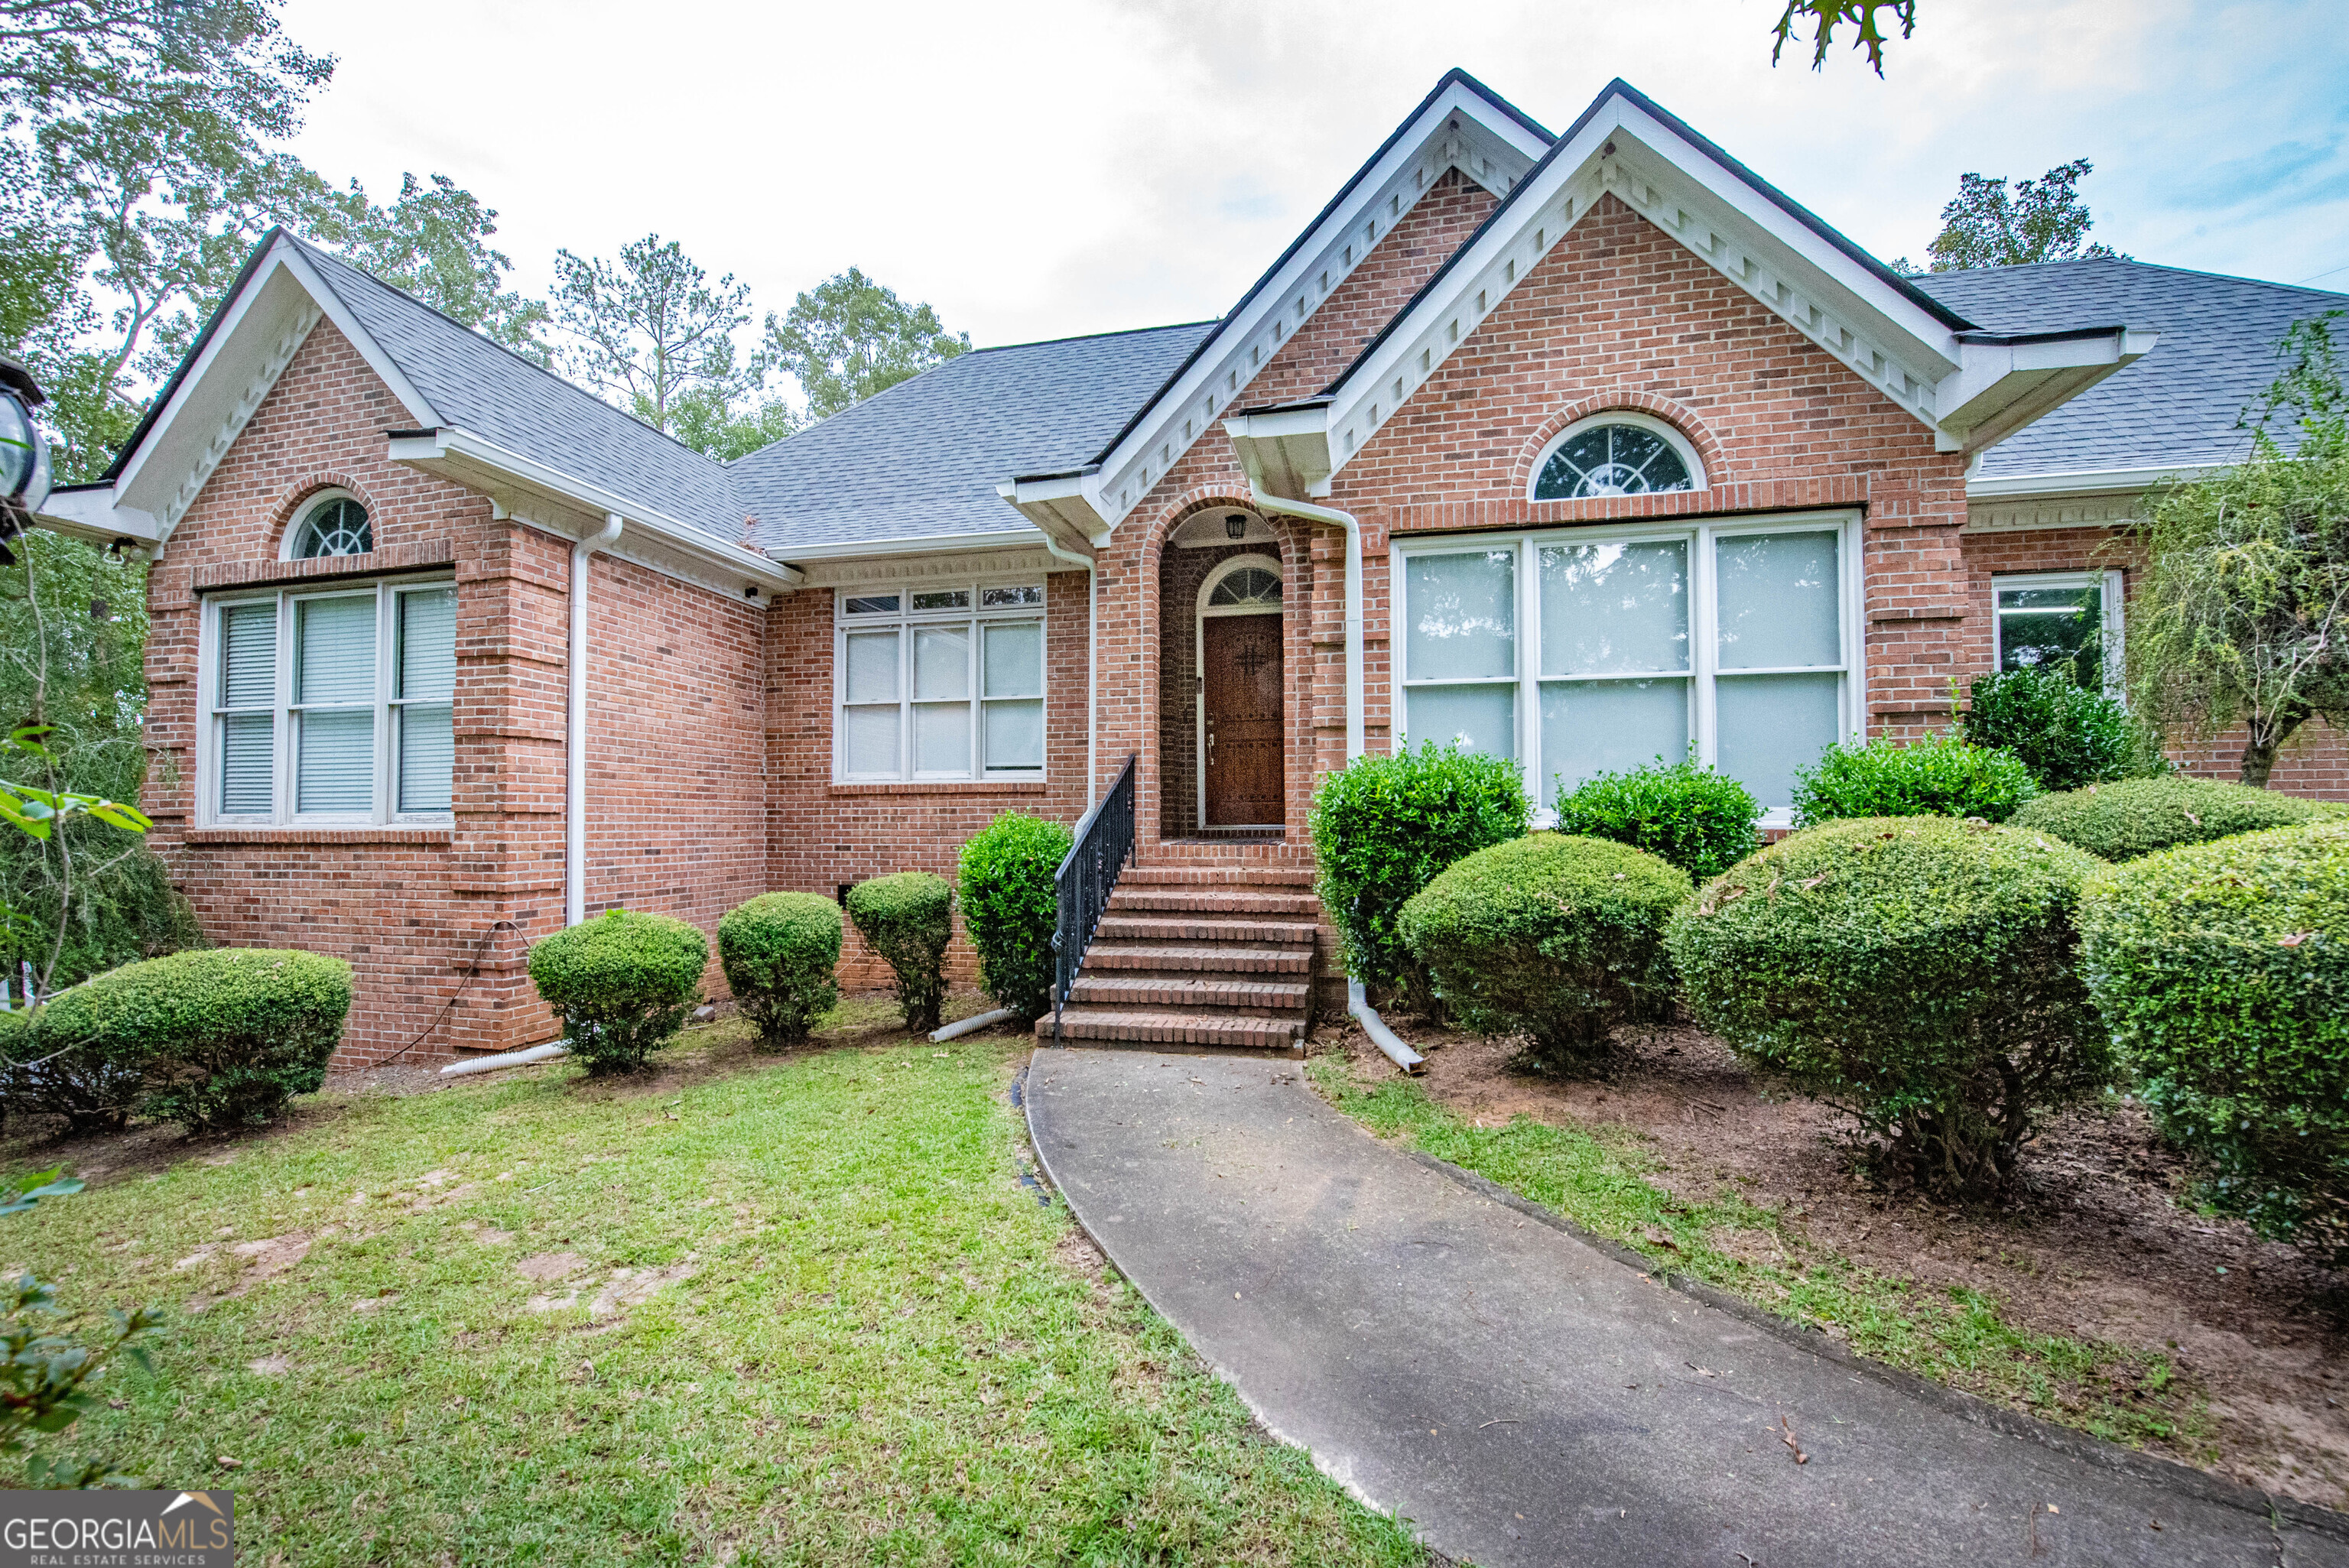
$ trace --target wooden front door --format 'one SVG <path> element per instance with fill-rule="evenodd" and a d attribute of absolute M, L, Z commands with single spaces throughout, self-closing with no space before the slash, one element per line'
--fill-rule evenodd
<path fill-rule="evenodd" d="M 1200 622 L 1204 683 L 1205 821 L 1207 827 L 1280 825 L 1284 820 L 1282 616 L 1276 614 L 1207 616 Z"/>

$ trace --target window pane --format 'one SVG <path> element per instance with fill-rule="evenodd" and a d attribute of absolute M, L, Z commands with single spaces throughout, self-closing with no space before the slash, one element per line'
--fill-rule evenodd
<path fill-rule="evenodd" d="M 844 772 L 856 775 L 875 774 L 895 775 L 899 770 L 900 708 L 893 705 L 882 707 L 848 708 L 843 714 Z"/>
<path fill-rule="evenodd" d="M 982 607 L 989 609 L 1013 607 L 1041 606 L 1044 603 L 1044 590 L 1040 585 L 1025 584 L 1021 585 L 986 588 L 982 592 Z"/>
<path fill-rule="evenodd" d="M 1688 668 L 1688 603 L 1685 542 L 1581 544 L 1540 550 L 1541 675 L 1547 676 L 1682 671 Z"/>
<path fill-rule="evenodd" d="M 1791 805 L 1795 769 L 1813 763 L 1837 737 L 1837 699 L 1841 677 L 1835 675 L 1777 675 L 1720 679 L 1716 686 L 1717 767 L 1744 783 L 1764 810 Z"/>
<path fill-rule="evenodd" d="M 968 698 L 968 630 L 962 626 L 916 629 L 914 634 L 915 655 L 914 697 L 917 701 Z"/>
<path fill-rule="evenodd" d="M 374 708 L 315 710 L 301 715 L 297 732 L 296 811 L 303 812 L 367 813 L 373 810 Z"/>
<path fill-rule="evenodd" d="M 912 595 L 912 608 L 916 612 L 930 612 L 968 608 L 970 603 L 969 590 L 958 590 L 918 592 Z"/>
<path fill-rule="evenodd" d="M 1837 533 L 1824 531 L 1723 538 L 1717 542 L 1716 557 L 1720 668 L 1726 669 L 1840 665 Z"/>
<path fill-rule="evenodd" d="M 950 773 L 967 777 L 971 768 L 970 739 L 970 706 L 967 701 L 917 706 L 915 709 L 916 771 L 926 773 Z"/>
<path fill-rule="evenodd" d="M 1999 609 L 2003 610 L 2064 612 L 2094 611 L 2101 598 L 2100 589 L 2095 586 L 2002 588 L 1998 590 Z"/>
<path fill-rule="evenodd" d="M 1407 679 L 1433 679 L 1514 676 L 1514 552 L 1492 551 L 1463 554 L 1409 557 L 1406 567 L 1408 601 Z"/>
<path fill-rule="evenodd" d="M 1040 622 L 985 625 L 984 664 L 982 695 L 990 697 L 1042 696 L 1043 627 Z"/>
<path fill-rule="evenodd" d="M 358 703 L 376 701 L 376 598 L 369 595 L 305 601 L 297 603 L 297 661 L 295 702 L 298 705 Z"/>
<path fill-rule="evenodd" d="M 1043 763 L 1043 704 L 1040 701 L 989 702 L 984 705 L 985 767 L 991 770 L 1012 769 L 1040 769 Z"/>
<path fill-rule="evenodd" d="M 454 641 L 456 594 L 452 588 L 398 594 L 399 657 L 396 676 L 395 697 L 429 702 L 446 702 L 452 696 L 455 673 Z"/>
<path fill-rule="evenodd" d="M 221 721 L 221 783 L 219 810 L 225 815 L 264 815 L 273 812 L 274 715 L 266 713 L 228 716 Z"/>
<path fill-rule="evenodd" d="M 2000 669 L 2009 671 L 2047 665 L 2066 667 L 2078 683 L 2092 689 L 2103 688 L 2101 588 L 2093 587 L 1999 589 Z"/>
<path fill-rule="evenodd" d="M 1456 741 L 1464 749 L 1486 752 L 1504 757 L 1514 757 L 1516 686 L 1511 683 L 1464 686 L 1406 688 L 1406 738 L 1412 746 L 1431 739 L 1439 746 Z"/>
<path fill-rule="evenodd" d="M 845 701 L 849 703 L 895 702 L 898 697 L 899 633 L 894 629 L 886 632 L 850 634 L 846 640 Z"/>
<path fill-rule="evenodd" d="M 899 610 L 900 596 L 895 594 L 853 596 L 844 601 L 844 612 L 849 614 L 894 614 Z"/>
<path fill-rule="evenodd" d="M 272 707 L 275 699 L 275 667 L 277 606 L 274 601 L 225 607 L 221 614 L 221 707 Z"/>
<path fill-rule="evenodd" d="M 1670 764 L 1686 757 L 1689 740 L 1688 681 L 1684 679 L 1545 683 L 1541 689 L 1543 805 L 1562 783 L 1569 789 L 1597 773 L 1635 769 L 1660 757 Z"/>
<path fill-rule="evenodd" d="M 403 813 L 440 812 L 450 810 L 453 744 L 450 707 L 443 706 L 407 706 L 399 710 L 399 761 L 398 810 Z"/>

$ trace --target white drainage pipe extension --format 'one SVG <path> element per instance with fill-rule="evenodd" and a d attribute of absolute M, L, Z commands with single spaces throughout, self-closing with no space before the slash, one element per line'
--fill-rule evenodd
<path fill-rule="evenodd" d="M 1011 1019 L 1014 1016 L 1009 1008 L 1000 1008 L 981 1013 L 943 1026 L 926 1036 L 930 1043 L 941 1043 Z"/>
<path fill-rule="evenodd" d="M 564 917 L 566 925 L 578 925 L 585 918 L 585 886 L 587 731 L 588 593 L 591 556 L 618 541 L 624 521 L 618 513 L 607 513 L 603 529 L 575 542 L 571 563 L 567 665 Z"/>
<path fill-rule="evenodd" d="M 1424 1058 L 1395 1035 L 1368 1001 L 1364 985 L 1361 981 L 1350 979 L 1348 983 L 1348 1011 L 1361 1024 L 1369 1038 L 1407 1075 L 1417 1076 L 1424 1072 Z"/>
<path fill-rule="evenodd" d="M 547 1043 L 516 1051 L 460 1061 L 440 1068 L 440 1076 L 451 1077 L 482 1073 L 553 1059 L 568 1054 L 568 1047 L 560 1044 Z"/>

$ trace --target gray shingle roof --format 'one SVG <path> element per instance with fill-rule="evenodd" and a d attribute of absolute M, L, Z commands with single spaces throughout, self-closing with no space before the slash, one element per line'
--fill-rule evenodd
<path fill-rule="evenodd" d="M 2349 295 L 2119 260 L 2092 260 L 1929 273 L 1910 281 L 1991 332 L 2032 333 L 2126 325 L 2154 329 L 2161 335 L 2152 352 L 1989 450 L 1979 471 L 1982 478 L 2145 468 L 2230 460 L 2241 453 L 2246 438 L 2235 421 L 2277 374 L 2276 344 L 2293 321 L 2349 306 Z"/>
<path fill-rule="evenodd" d="M 378 280 L 296 240 L 325 282 L 446 422 L 568 474 L 657 508 L 730 545 L 740 538 L 743 510 L 736 504 L 725 468 L 667 437 L 573 384 L 545 371 Z"/>
<path fill-rule="evenodd" d="M 952 359 L 730 466 L 740 506 L 760 520 L 754 538 L 773 556 L 788 562 L 794 548 L 910 537 L 1019 531 L 1031 526 L 997 494 L 997 484 L 1014 476 L 1067 471 L 1085 464 L 1216 324 L 1207 322 L 980 350 Z"/>

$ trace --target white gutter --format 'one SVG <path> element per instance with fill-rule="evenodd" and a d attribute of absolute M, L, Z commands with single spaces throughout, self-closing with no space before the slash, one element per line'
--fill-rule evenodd
<path fill-rule="evenodd" d="M 1365 752 L 1364 688 L 1363 569 L 1361 529 L 1358 519 L 1343 511 L 1277 496 L 1251 478 L 1250 490 L 1257 505 L 1265 511 L 1284 514 L 1343 529 L 1346 536 L 1344 612 L 1347 758 L 1350 762 Z"/>
<path fill-rule="evenodd" d="M 1095 560 L 1063 548 L 1046 530 L 1038 530 L 1047 552 L 1055 558 L 1084 569 L 1088 576 L 1087 779 L 1084 799 L 1089 805 L 1098 786 L 1096 763 L 1097 732 L 1098 580 Z"/>
<path fill-rule="evenodd" d="M 2056 471 L 1970 479 L 1965 488 L 1969 500 L 1981 500 L 2137 491 L 2171 481 L 2193 481 L 2222 469 L 2226 465 L 2223 459 L 2170 466 L 2097 470 Z"/>
<path fill-rule="evenodd" d="M 588 593 L 591 555 L 618 542 L 624 522 L 618 512 L 609 512 L 601 530 L 576 542 L 572 553 L 570 585 L 570 619 L 566 655 L 569 680 L 566 709 L 565 925 L 576 925 L 585 919 L 585 775 L 587 748 Z"/>

